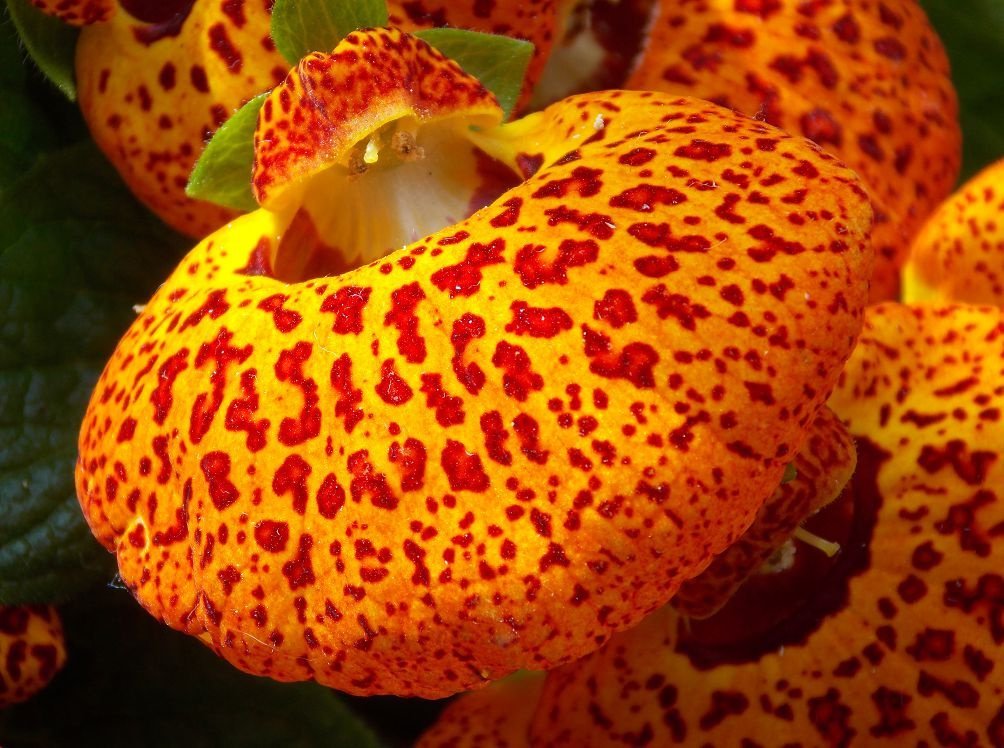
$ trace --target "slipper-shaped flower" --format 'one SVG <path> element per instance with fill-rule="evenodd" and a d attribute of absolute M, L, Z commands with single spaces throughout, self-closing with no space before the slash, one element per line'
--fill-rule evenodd
<path fill-rule="evenodd" d="M 841 552 L 832 562 L 810 549 L 799 549 L 790 568 L 751 578 L 721 612 L 706 621 L 686 621 L 669 606 L 584 660 L 549 673 L 527 740 L 529 745 L 874 745 L 893 740 L 916 745 L 1004 745 L 1004 672 L 998 658 L 1004 639 L 1004 549 L 998 539 L 1004 526 L 1004 425 L 998 404 L 1004 389 L 1004 312 L 990 307 L 912 307 L 890 304 L 870 308 L 862 338 L 830 403 L 859 438 L 859 467 L 846 493 L 809 524 L 841 544 Z M 463 711 L 458 704 L 445 715 L 455 722 Z"/>
<path fill-rule="evenodd" d="M 276 50 L 270 35 L 271 2 L 200 0 L 32 0 L 37 7 L 75 25 L 84 26 L 77 46 L 76 69 L 79 104 L 93 136 L 133 192 L 172 227 L 199 239 L 238 215 L 232 210 L 186 197 L 185 186 L 206 140 L 247 100 L 283 81 L 290 66 Z M 446 25 L 525 38 L 536 45 L 524 87 L 528 93 L 547 58 L 559 8 L 554 0 L 534 0 L 528 3 L 476 2 L 469 0 L 389 0 L 391 23 L 410 31 Z"/>
<path fill-rule="evenodd" d="M 1004 161 L 998 161 L 976 175 L 938 208 L 917 236 L 911 249 L 910 259 L 903 271 L 903 294 L 906 301 L 951 301 L 1004 306 Z"/>
<path fill-rule="evenodd" d="M 26 700 L 46 686 L 65 663 L 66 653 L 60 617 L 54 607 L 41 605 L 24 606 L 0 606 L 0 709 Z"/>
<path fill-rule="evenodd" d="M 806 520 L 838 497 L 854 471 L 856 460 L 854 444 L 845 427 L 827 407 L 818 414 L 805 444 L 792 463 L 795 473 L 792 479 L 783 483 L 761 508 L 754 522 L 738 541 L 717 557 L 703 573 L 683 584 L 671 603 L 678 611 L 695 618 L 706 618 L 721 608 L 747 578 L 778 554 L 782 563 L 790 557 L 792 536 Z"/>
<path fill-rule="evenodd" d="M 238 220 L 197 246 L 148 304 L 118 347 L 96 389 L 81 432 L 77 492 L 95 535 L 117 553 L 122 577 L 147 609 L 173 627 L 195 634 L 240 668 L 282 679 L 314 679 L 355 693 L 446 695 L 524 668 L 547 668 L 583 655 L 662 604 L 741 534 L 781 480 L 855 343 L 867 294 L 870 206 L 854 174 L 806 141 L 707 103 L 647 93 L 613 92 L 577 97 L 505 126 L 485 89 L 426 44 L 393 29 L 352 34 L 330 55 L 307 56 L 260 110 L 255 187 L 265 208 Z M 397 247 L 391 255 L 335 278 L 322 275 L 358 256 L 367 261 Z M 735 182 L 725 195 L 709 184 Z"/>
<path fill-rule="evenodd" d="M 632 89 L 665 91 L 709 99 L 809 138 L 833 153 L 861 175 L 876 203 L 876 224 L 873 234 L 877 260 L 872 300 L 893 299 L 911 239 L 926 218 L 953 189 L 960 165 L 960 133 L 956 96 L 950 80 L 948 61 L 938 38 L 916 0 L 801 2 L 794 0 L 659 0 L 641 58 L 625 86 Z"/>

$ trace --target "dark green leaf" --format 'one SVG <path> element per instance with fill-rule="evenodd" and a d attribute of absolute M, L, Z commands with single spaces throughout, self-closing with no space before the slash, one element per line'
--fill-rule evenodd
<path fill-rule="evenodd" d="M 922 0 L 922 4 L 946 46 L 952 65 L 953 80 L 959 95 L 963 133 L 963 179 L 967 179 L 984 166 L 1004 156 L 1004 30 L 1004 4 L 998 0 Z"/>
<path fill-rule="evenodd" d="M 304 56 L 315 51 L 330 52 L 343 38 L 356 29 L 387 26 L 388 14 L 385 0 L 276 0 L 272 11 L 271 34 L 278 50 L 291 64 L 295 64 Z"/>
<path fill-rule="evenodd" d="M 47 15 L 33 6 L 28 0 L 7 0 L 8 11 L 29 54 L 39 68 L 51 82 L 71 100 L 75 100 L 77 96 L 74 69 L 74 59 L 78 30 L 53 17 Z"/>
<path fill-rule="evenodd" d="M 91 389 L 120 335 L 135 316 L 131 306 L 144 302 L 170 269 L 183 242 L 137 203 L 92 144 L 85 143 L 43 157 L 0 198 L 0 382 L 0 604 L 65 599 L 96 579 L 109 579 L 113 570 L 110 555 L 93 540 L 77 504 L 73 483 L 77 433 Z"/>
<path fill-rule="evenodd" d="M 479 79 L 484 86 L 495 95 L 507 119 L 516 104 L 534 48 L 532 43 L 507 37 L 457 29 L 438 28 L 419 31 L 415 34 L 448 57 L 458 62 L 467 73 Z"/>
<path fill-rule="evenodd" d="M 4 101 L 0 109 L 0 194 L 28 168 L 43 149 L 52 145 L 54 138 L 53 131 L 42 110 L 28 94 L 26 69 L 22 66 L 22 55 L 15 31 L 10 24 L 0 22 L 0 100 Z"/>
<path fill-rule="evenodd" d="M 46 690 L 26 704 L 0 712 L 0 743 L 7 748 L 34 746 L 124 747 L 279 746 L 375 748 L 377 740 L 332 691 L 311 683 L 284 684 L 242 673 L 191 638 L 167 628 L 150 617 L 122 590 L 98 590 L 63 610 L 69 657 L 66 668 Z"/>
<path fill-rule="evenodd" d="M 186 190 L 187 196 L 243 211 L 250 211 L 258 207 L 252 192 L 251 182 L 254 156 L 253 137 L 257 122 L 258 113 L 269 94 L 263 93 L 252 99 L 227 120 L 216 132 L 202 153 L 190 177 Z"/>

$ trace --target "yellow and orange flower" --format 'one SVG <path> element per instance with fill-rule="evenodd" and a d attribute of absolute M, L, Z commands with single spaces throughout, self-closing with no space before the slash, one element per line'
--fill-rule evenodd
<path fill-rule="evenodd" d="M 427 45 L 392 29 L 351 34 L 331 55 L 311 55 L 274 91 L 258 118 L 256 187 L 267 208 L 239 219 L 198 245 L 140 314 L 101 376 L 81 432 L 76 486 L 94 534 L 118 554 L 121 576 L 146 608 L 169 625 L 192 633 L 240 668 L 284 680 L 313 679 L 350 692 L 440 696 L 477 686 L 520 668 L 548 668 L 580 657 L 662 605 L 745 531 L 804 445 L 857 337 L 868 292 L 870 203 L 854 174 L 809 142 L 705 102 L 649 93 L 611 92 L 575 97 L 509 125 L 482 87 Z"/>
<path fill-rule="evenodd" d="M 938 208 L 917 236 L 911 250 L 910 261 L 904 269 L 903 290 L 906 301 L 952 301 L 975 304 L 990 304 L 1004 306 L 1004 161 L 1000 161 L 985 168 Z"/>
<path fill-rule="evenodd" d="M 54 607 L 41 605 L 25 606 L 0 606 L 0 709 L 28 699 L 47 685 L 66 662 L 66 653 L 60 617 Z"/>

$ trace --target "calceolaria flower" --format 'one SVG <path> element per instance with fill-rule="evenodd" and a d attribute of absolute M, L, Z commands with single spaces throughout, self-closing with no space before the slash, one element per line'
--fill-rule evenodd
<path fill-rule="evenodd" d="M 966 303 L 1004 305 L 1004 160 L 989 166 L 975 176 L 939 207 L 919 233 L 911 249 L 910 261 L 904 269 L 903 294 L 908 301 L 957 301 Z"/>
<path fill-rule="evenodd" d="M 798 543 L 790 563 L 770 565 L 749 580 L 718 614 L 702 621 L 688 620 L 668 606 L 583 660 L 555 670 L 527 689 L 512 681 L 454 703 L 420 746 L 493 745 L 476 729 L 461 733 L 464 724 L 493 725 L 498 703 L 520 723 L 508 726 L 509 746 L 706 745 L 877 745 L 890 741 L 921 745 L 1004 745 L 1004 675 L 999 658 L 1004 638 L 1004 551 L 999 540 L 1004 522 L 1004 424 L 999 403 L 1004 392 L 1004 313 L 994 307 L 881 305 L 868 309 L 863 335 L 829 403 L 858 441 L 858 469 L 843 495 L 808 522 L 810 530 L 841 545 L 832 559 Z"/>
<path fill-rule="evenodd" d="M 263 104 L 256 133 L 255 193 L 264 208 L 237 220 L 197 245 L 144 309 L 102 374 L 82 428 L 76 487 L 96 537 L 117 554 L 123 581 L 154 616 L 195 636 L 242 669 L 284 680 L 314 679 L 348 692 L 441 696 L 481 685 L 520 668 L 546 669 L 584 656 L 657 609 L 742 535 L 812 439 L 846 445 L 824 406 L 860 331 L 870 269 L 870 200 L 854 174 L 811 143 L 707 102 L 654 93 L 608 92 L 573 97 L 509 125 L 482 86 L 426 44 L 395 29 L 351 33 L 332 53 L 307 55 Z M 779 503 L 779 514 L 807 511 L 801 499 Z"/>
<path fill-rule="evenodd" d="M 55 607 L 44 605 L 25 606 L 0 606 L 0 709 L 28 699 L 47 685 L 65 663 L 66 654 L 61 622 Z"/>
<path fill-rule="evenodd" d="M 207 139 L 247 100 L 281 82 L 290 68 L 270 37 L 271 2 L 223 2 L 215 0 L 31 0 L 35 6 L 74 25 L 83 26 L 76 55 L 76 76 L 80 107 L 95 140 L 135 194 L 171 226 L 198 239 L 237 216 L 236 211 L 186 197 L 184 188 Z M 535 49 L 525 85 L 528 93 L 548 56 L 559 3 L 549 0 L 514 3 L 447 0 L 389 0 L 390 24 L 411 31 L 443 25 L 508 35 L 532 41 Z"/>
<path fill-rule="evenodd" d="M 624 87 L 696 96 L 728 106 L 794 133 L 806 136 L 834 154 L 862 177 L 874 202 L 877 217 L 872 237 L 877 256 L 871 300 L 895 299 L 900 271 L 912 239 L 926 218 L 951 191 L 959 173 L 961 137 L 956 97 L 942 45 L 916 0 L 818 2 L 787 0 L 709 0 L 696 4 L 687 0 L 657 0 L 654 18 L 641 55 Z"/>

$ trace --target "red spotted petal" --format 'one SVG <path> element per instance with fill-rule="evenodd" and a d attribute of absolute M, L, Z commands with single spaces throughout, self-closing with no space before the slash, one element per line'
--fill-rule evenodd
<path fill-rule="evenodd" d="M 872 299 L 891 299 L 897 292 L 899 268 L 905 260 L 911 238 L 954 185 L 960 165 L 960 132 L 956 99 L 943 47 L 915 0 L 808 2 L 797 0 L 710 0 L 696 4 L 685 0 L 661 0 L 641 60 L 627 82 L 630 88 L 667 91 L 709 99 L 810 138 L 835 154 L 862 176 L 876 203 L 876 225 L 873 236 L 878 257 Z"/>
<path fill-rule="evenodd" d="M 30 606 L 0 606 L 0 709 L 28 699 L 47 685 L 66 662 L 66 653 L 61 622 L 56 610 L 53 606 L 34 605 Z"/>
<path fill-rule="evenodd" d="M 692 744 L 731 745 L 876 745 L 893 740 L 905 745 L 1004 745 L 1004 671 L 999 660 L 1004 637 L 1004 547 L 999 540 L 1004 521 L 1004 425 L 998 404 L 1004 389 L 1004 313 L 989 307 L 910 307 L 891 304 L 870 308 L 862 338 L 830 403 L 859 439 L 859 465 L 848 492 L 809 523 L 818 533 L 842 543 L 841 553 L 828 564 L 816 552 L 799 550 L 794 567 L 771 578 L 752 578 L 714 618 L 688 626 L 668 607 L 583 661 L 550 673 L 533 725 L 533 745 Z"/>
<path fill-rule="evenodd" d="M 807 142 L 704 102 L 643 93 L 610 92 L 571 99 L 497 130 L 464 133 L 527 178 L 472 216 L 340 277 L 274 276 L 301 251 L 297 206 L 247 215 L 198 245 L 149 303 L 116 351 L 93 396 L 81 434 L 77 491 L 95 534 L 118 554 L 122 578 L 158 619 L 196 635 L 240 668 L 288 681 L 311 678 L 350 692 L 440 696 L 480 685 L 517 669 L 544 668 L 579 657 L 662 604 L 745 530 L 777 484 L 851 351 L 861 322 L 870 266 L 868 201 L 854 174 Z M 354 220 L 336 206 L 328 210 L 333 222 Z M 467 145 L 460 140 L 440 144 L 448 155 Z M 364 193 L 372 172 L 363 172 L 353 188 Z"/>
<path fill-rule="evenodd" d="M 464 695 L 445 709 L 434 726 L 424 733 L 415 748 L 522 748 L 528 745 L 528 732 L 544 682 L 543 673 L 518 673 L 510 677 L 494 683 L 481 690 Z"/>
<path fill-rule="evenodd" d="M 76 26 L 84 26 L 109 20 L 115 12 L 117 6 L 115 0 L 31 0 L 32 5 L 46 13 L 60 19 L 66 23 Z"/>
<path fill-rule="evenodd" d="M 1004 305 L 1004 160 L 988 167 L 968 182 L 933 214 L 914 241 L 909 262 L 903 273 L 904 298 L 908 301 L 933 301 Z"/>
<path fill-rule="evenodd" d="M 81 32 L 77 57 L 77 77 L 80 106 L 95 139 L 136 195 L 176 229 L 200 238 L 235 217 L 235 212 L 185 197 L 184 187 L 207 138 L 248 99 L 284 81 L 290 67 L 276 50 L 269 34 L 270 3 L 193 0 L 156 3 L 145 0 L 133 0 L 106 22 L 90 25 Z M 526 86 L 528 92 L 548 55 L 558 10 L 551 0 L 517 4 L 469 2 L 390 2 L 391 20 L 408 30 L 448 25 L 527 38 L 536 46 Z M 48 9 L 68 8 L 62 15 L 83 13 L 88 3 L 49 3 Z"/>
<path fill-rule="evenodd" d="M 793 532 L 810 516 L 837 498 L 853 473 L 856 462 L 854 444 L 847 430 L 828 408 L 823 408 L 817 416 L 805 444 L 792 463 L 797 472 L 794 479 L 781 485 L 761 508 L 755 521 L 742 537 L 724 552 L 700 575 L 682 585 L 672 604 L 679 611 L 694 618 L 704 618 L 713 614 L 725 604 L 747 577 L 759 568 L 791 538 Z"/>

